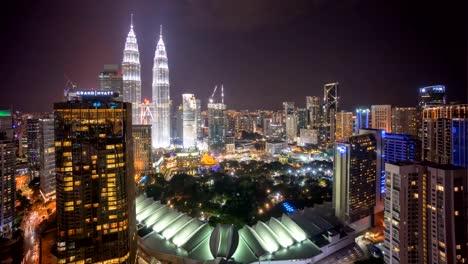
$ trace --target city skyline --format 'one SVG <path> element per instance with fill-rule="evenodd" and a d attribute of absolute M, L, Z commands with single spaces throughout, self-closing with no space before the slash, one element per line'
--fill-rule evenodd
<path fill-rule="evenodd" d="M 198 3 L 174 3 L 141 1 L 136 3 L 116 5 L 104 19 L 101 15 L 107 5 L 104 1 L 90 10 L 87 4 L 70 6 L 71 16 L 61 17 L 57 12 L 66 8 L 61 3 L 50 3 L 54 8 L 44 11 L 47 15 L 37 21 L 26 14 L 17 27 L 42 34 L 26 42 L 29 31 L 7 31 L 6 35 L 11 41 L 1 44 L 7 52 L 6 61 L 0 72 L 4 75 L 6 91 L 0 100 L 1 105 L 24 111 L 50 111 L 53 103 L 63 95 L 64 74 L 82 88 L 97 87 L 97 76 L 103 64 L 120 64 L 131 13 L 134 14 L 135 34 L 139 40 L 142 72 L 142 98 L 151 98 L 151 66 L 160 23 L 166 28 L 165 38 L 171 71 L 170 83 L 176 106 L 182 93 L 193 93 L 205 104 L 215 83 L 222 82 L 227 87 L 226 100 L 232 109 L 280 109 L 282 101 L 294 101 L 300 107 L 305 106 L 305 96 L 320 96 L 323 84 L 336 81 L 340 83 L 340 104 L 346 111 L 362 105 L 387 104 L 399 106 L 412 106 L 416 104 L 419 87 L 437 84 L 447 85 L 448 101 L 466 102 L 466 38 L 462 33 L 466 28 L 463 18 L 453 15 L 464 7 L 411 3 L 405 12 L 392 13 L 401 3 L 374 4 L 358 1 L 347 4 L 329 5 L 319 1 L 312 3 L 298 0 L 294 8 L 274 1 L 268 9 L 265 1 L 259 1 L 245 12 L 246 1 L 233 6 L 225 3 L 206 2 L 206 7 Z M 65 45 L 63 40 L 78 34 L 82 39 L 75 44 Z M 17 5 L 9 15 L 32 12 Z M 11 70 L 31 72 L 27 79 Z M 284 87 L 294 87 L 295 93 L 284 94 Z M 428 19 L 431 13 L 441 18 L 434 22 Z M 262 105 L 252 99 L 261 97 Z M 403 92 L 409 94 L 403 98 L 397 95 Z M 433 43 L 434 37 L 445 41 Z M 452 28 L 455 33 L 448 32 L 443 28 Z M 65 46 L 59 50 L 54 49 L 55 45 Z M 335 17 L 333 22 L 326 18 L 331 15 Z M 288 56 L 281 52 L 289 48 Z M 29 96 L 17 97 L 18 92 Z M 84 15 L 91 19 L 77 19 Z M 431 53 L 430 62 L 425 53 Z M 198 10 L 203 6 L 209 11 Z M 15 20 L 7 19 L 7 25 Z M 426 12 L 412 12 L 420 9 Z M 12 43 L 22 43 L 18 47 Z M 49 67 L 39 67 L 45 63 Z"/>

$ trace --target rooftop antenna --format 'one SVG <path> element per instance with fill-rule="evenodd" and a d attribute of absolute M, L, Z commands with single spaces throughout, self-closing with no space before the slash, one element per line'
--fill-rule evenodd
<path fill-rule="evenodd" d="M 131 27 L 133 30 L 133 13 L 131 13 Z"/>
<path fill-rule="evenodd" d="M 162 23 L 160 26 L 160 36 L 162 39 Z"/>

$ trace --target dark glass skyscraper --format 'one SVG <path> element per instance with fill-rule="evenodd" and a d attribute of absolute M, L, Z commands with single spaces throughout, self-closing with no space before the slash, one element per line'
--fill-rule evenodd
<path fill-rule="evenodd" d="M 418 125 L 420 117 L 416 107 L 396 107 L 392 109 L 393 114 L 392 115 L 392 132 L 398 134 L 407 134 L 417 136 L 418 132 Z"/>
<path fill-rule="evenodd" d="M 115 101 L 109 96 L 84 96 L 81 100 L 54 103 L 57 200 L 57 253 L 58 263 L 134 263 L 136 247 L 135 220 L 135 199 L 134 194 L 131 115 L 131 104 Z"/>
<path fill-rule="evenodd" d="M 118 100 L 122 100 L 123 92 L 123 75 L 121 71 L 119 70 L 118 65 L 111 64 L 109 65 L 104 65 L 104 70 L 99 74 L 98 83 L 98 89 L 104 91 L 113 91 L 119 93 Z"/>
<path fill-rule="evenodd" d="M 359 130 L 361 129 L 365 129 L 370 128 L 370 120 L 371 122 L 370 115 L 370 109 L 368 108 L 359 108 L 357 109 L 356 110 L 356 118 L 354 126 L 354 134 L 359 134 Z"/>

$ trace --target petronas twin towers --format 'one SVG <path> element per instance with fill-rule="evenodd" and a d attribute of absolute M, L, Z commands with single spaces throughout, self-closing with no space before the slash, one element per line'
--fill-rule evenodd
<path fill-rule="evenodd" d="M 169 72 L 167 55 L 162 35 L 162 27 L 161 25 L 159 39 L 156 48 L 154 59 L 152 89 L 152 143 L 152 148 L 165 148 L 170 146 L 170 95 Z M 137 40 L 133 30 L 133 15 L 129 33 L 127 37 L 123 54 L 122 70 L 123 72 L 123 101 L 132 103 L 132 120 L 133 124 L 141 124 L 140 114 L 141 96 L 141 68 Z"/>

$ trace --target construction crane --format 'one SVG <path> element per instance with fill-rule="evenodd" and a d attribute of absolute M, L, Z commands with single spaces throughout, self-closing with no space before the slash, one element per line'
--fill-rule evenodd
<path fill-rule="evenodd" d="M 216 85 L 209 99 L 210 104 L 211 103 L 214 103 L 214 99 L 218 86 Z M 221 103 L 224 104 L 224 88 L 222 83 L 221 86 Z"/>

